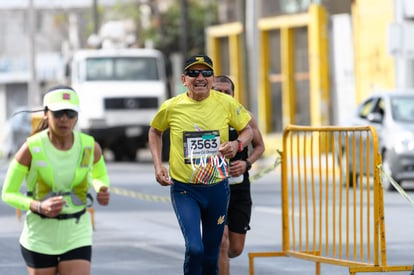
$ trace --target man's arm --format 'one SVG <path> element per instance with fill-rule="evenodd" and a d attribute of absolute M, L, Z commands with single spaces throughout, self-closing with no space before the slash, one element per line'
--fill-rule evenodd
<path fill-rule="evenodd" d="M 169 178 L 167 169 L 166 168 L 162 163 L 162 159 L 161 155 L 162 149 L 162 132 L 152 127 L 151 126 L 148 135 L 149 145 L 154 165 L 155 171 L 156 180 L 162 185 L 168 185 L 172 184 L 172 183 Z"/>
<path fill-rule="evenodd" d="M 153 161 L 154 165 L 154 167 L 162 165 L 161 157 L 162 143 L 162 132 L 152 127 L 150 127 L 148 134 L 149 146 Z"/>
<path fill-rule="evenodd" d="M 239 132 L 237 140 L 225 142 L 221 144 L 220 145 L 219 152 L 223 154 L 226 158 L 232 158 L 236 155 L 239 150 L 239 143 L 241 144 L 242 148 L 246 147 L 251 142 L 253 137 L 253 133 L 249 123 L 248 123 L 245 128 L 244 128 Z"/>
<path fill-rule="evenodd" d="M 260 158 L 263 154 L 265 150 L 265 147 L 262 135 L 259 129 L 256 121 L 255 118 L 251 112 L 250 114 L 252 118 L 249 123 L 251 128 L 253 132 L 252 146 L 253 148 L 252 152 L 248 156 L 247 160 L 252 164 Z"/>
<path fill-rule="evenodd" d="M 265 149 L 264 142 L 262 136 L 255 119 L 251 113 L 251 120 L 249 121 L 249 125 L 253 134 L 253 138 L 251 142 L 253 149 L 249 154 L 246 160 L 238 160 L 231 163 L 230 172 L 231 176 L 237 177 L 245 173 L 248 168 L 247 160 L 251 164 L 252 164 L 259 159 L 262 155 Z"/>
<path fill-rule="evenodd" d="M 241 131 L 238 133 L 238 137 L 236 141 L 232 141 L 235 142 L 236 142 L 236 148 L 238 148 L 238 142 L 240 141 L 243 149 L 244 148 L 247 147 L 251 142 L 253 138 L 253 132 L 252 128 L 250 124 L 251 120 L 250 120 L 246 127 Z M 237 154 L 237 151 L 236 152 Z"/>

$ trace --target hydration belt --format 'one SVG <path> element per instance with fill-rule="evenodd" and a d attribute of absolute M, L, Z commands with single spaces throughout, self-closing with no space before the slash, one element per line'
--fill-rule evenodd
<path fill-rule="evenodd" d="M 76 219 L 76 223 L 78 223 L 81 216 L 86 212 L 86 208 L 85 208 L 81 210 L 81 211 L 70 214 L 60 214 L 57 216 L 53 217 L 49 217 L 45 215 L 35 212 L 31 212 L 39 216 L 43 219 L 44 218 L 53 219 L 62 220 L 74 218 Z"/>

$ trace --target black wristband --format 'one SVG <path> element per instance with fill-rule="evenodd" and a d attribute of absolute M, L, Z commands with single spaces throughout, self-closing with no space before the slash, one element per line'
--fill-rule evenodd
<path fill-rule="evenodd" d="M 249 171 L 251 169 L 252 165 L 253 164 L 249 163 L 251 162 L 246 159 L 245 161 L 246 163 L 246 171 Z"/>

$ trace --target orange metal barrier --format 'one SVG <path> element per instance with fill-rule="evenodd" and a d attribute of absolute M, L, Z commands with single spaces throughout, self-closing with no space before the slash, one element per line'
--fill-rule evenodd
<path fill-rule="evenodd" d="M 281 198 L 282 206 L 282 251 L 249 253 L 249 264 L 250 274 L 254 275 L 254 258 L 259 257 L 268 257 L 287 256 L 315 262 L 315 274 L 320 274 L 320 264 L 324 263 L 348 267 L 350 274 L 354 275 L 358 272 L 410 271 L 413 265 L 401 266 L 387 266 L 383 194 L 380 179 L 381 156 L 378 149 L 378 138 L 375 130 L 372 126 L 340 127 L 329 126 L 323 127 L 312 127 L 288 125 L 283 135 Z"/>

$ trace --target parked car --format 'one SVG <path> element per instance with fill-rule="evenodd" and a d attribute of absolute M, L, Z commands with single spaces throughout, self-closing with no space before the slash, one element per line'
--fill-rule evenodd
<path fill-rule="evenodd" d="M 354 184 L 358 185 L 360 177 L 360 175 L 365 176 L 368 174 L 372 176 L 374 171 L 373 158 L 374 158 L 372 136 L 368 131 L 360 131 L 343 131 L 336 133 L 335 152 L 338 163 L 342 169 L 342 181 L 344 185 L 348 184 L 351 188 Z M 367 148 L 370 151 L 367 153 Z"/>
<path fill-rule="evenodd" d="M 377 132 L 380 152 L 382 156 L 382 166 L 385 173 L 392 177 L 395 181 L 401 185 L 403 181 L 414 180 L 414 91 L 408 91 L 406 92 L 390 92 L 371 95 L 360 104 L 351 120 L 352 125 L 370 125 L 374 126 Z M 385 189 L 390 190 L 394 189 L 387 177 L 383 176 L 382 180 Z M 354 173 L 351 169 L 348 173 Z M 352 167 L 359 167 L 357 164 Z"/>
<path fill-rule="evenodd" d="M 15 110 L 16 115 L 13 116 L 7 120 L 4 126 L 4 131 L 0 139 L 2 140 L 0 148 L 1 153 L 0 155 L 4 155 L 7 158 L 11 158 L 25 141 L 27 137 L 31 134 L 32 128 L 32 114 L 28 112 L 19 112 L 25 110 L 30 110 L 30 107 L 20 107 Z"/>

